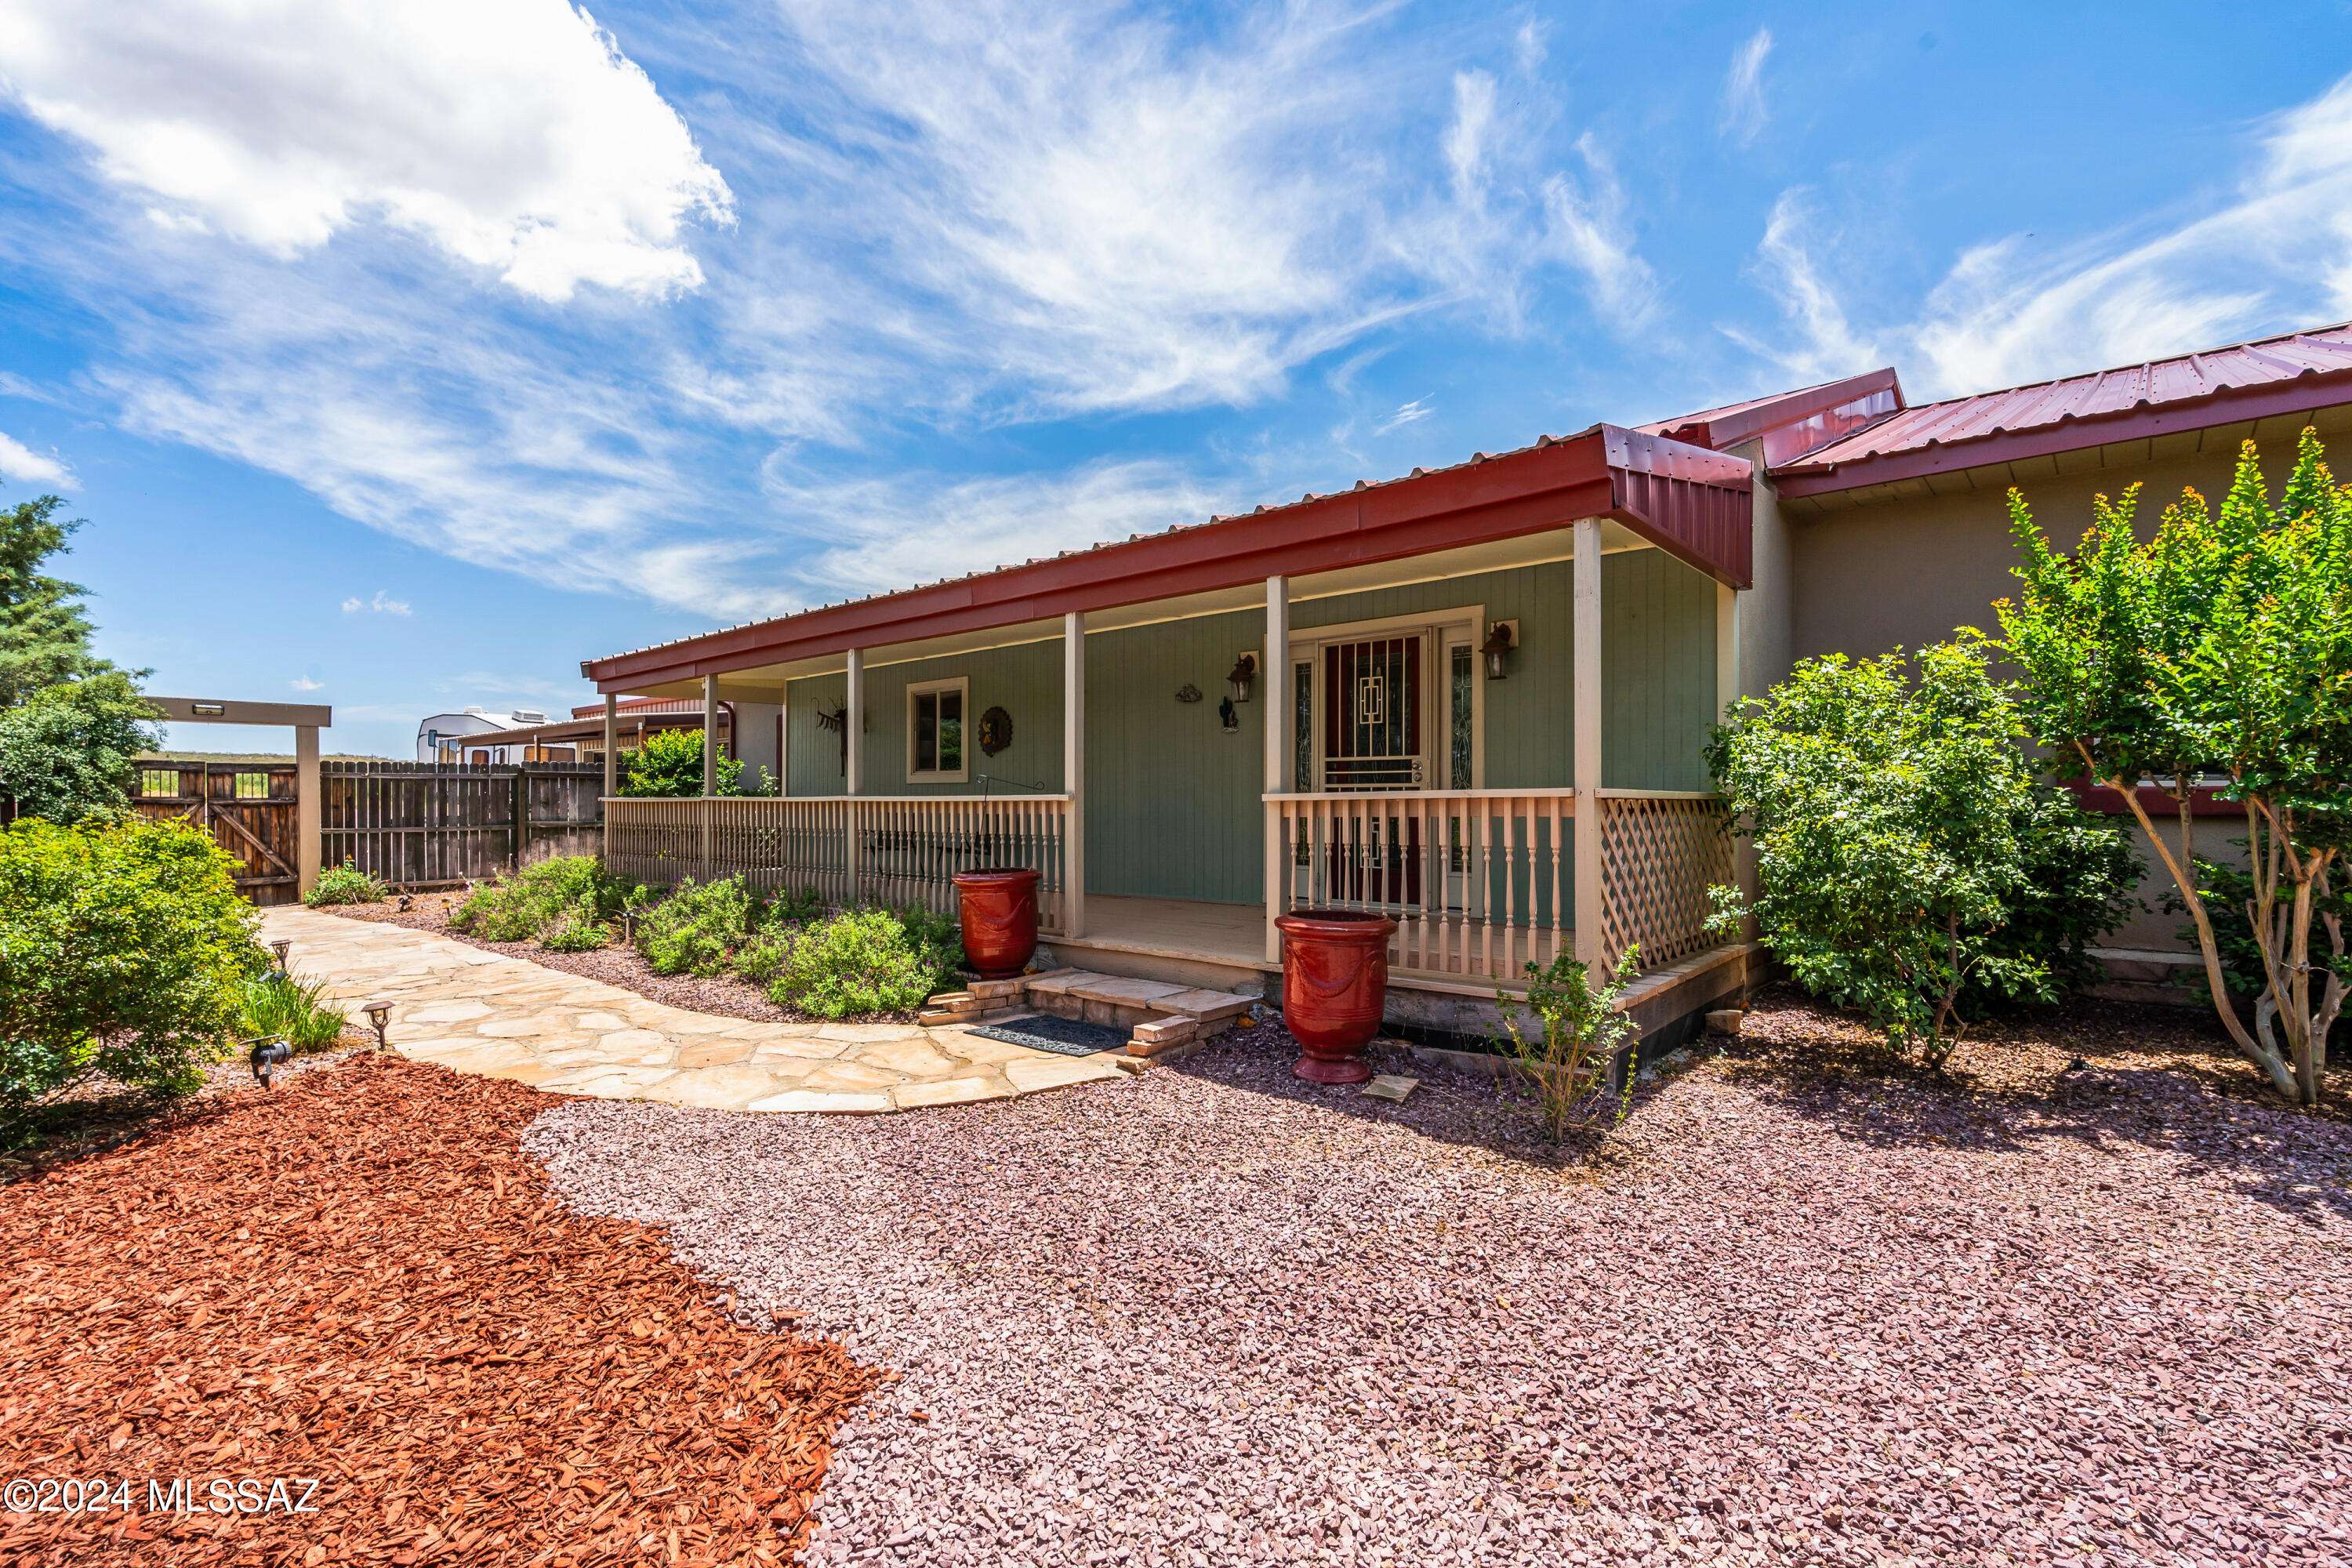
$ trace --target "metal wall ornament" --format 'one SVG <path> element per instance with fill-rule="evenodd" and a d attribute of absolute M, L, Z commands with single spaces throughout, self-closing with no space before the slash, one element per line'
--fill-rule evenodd
<path fill-rule="evenodd" d="M 1003 706 L 992 706 L 981 715 L 978 729 L 979 744 L 984 754 L 992 757 L 1003 752 L 1012 742 L 1013 731 L 1012 717 Z"/>
<path fill-rule="evenodd" d="M 1182 704 L 1192 704 L 1203 700 L 1203 693 L 1193 684 L 1187 682 L 1178 689 L 1175 695 L 1176 700 Z"/>
<path fill-rule="evenodd" d="M 1222 727 L 1225 733 L 1238 733 L 1239 726 L 1238 713 L 1232 697 L 1221 699 L 1219 712 Z"/>

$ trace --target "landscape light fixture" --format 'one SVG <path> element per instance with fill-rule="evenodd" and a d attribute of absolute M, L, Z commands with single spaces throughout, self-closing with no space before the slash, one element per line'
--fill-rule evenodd
<path fill-rule="evenodd" d="M 392 1009 L 391 1003 L 376 1002 L 367 1005 L 363 1009 L 369 1023 L 376 1033 L 379 1050 L 388 1049 L 388 1023 Z"/>
<path fill-rule="evenodd" d="M 1486 659 L 1487 679 L 1497 681 L 1506 679 L 1507 671 L 1507 657 L 1516 650 L 1517 643 L 1516 624 L 1509 621 L 1497 621 L 1491 624 L 1488 633 L 1480 649 Z"/>
<path fill-rule="evenodd" d="M 290 939 L 275 941 L 269 943 L 277 961 L 277 967 L 280 973 L 290 973 L 290 963 L 289 958 L 291 943 Z"/>

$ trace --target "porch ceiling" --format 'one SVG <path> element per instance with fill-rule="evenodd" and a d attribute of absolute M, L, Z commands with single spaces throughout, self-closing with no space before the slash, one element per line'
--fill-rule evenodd
<path fill-rule="evenodd" d="M 769 686 L 794 675 L 835 669 L 849 647 L 866 648 L 870 658 L 907 657 L 1057 636 L 1065 613 L 1086 612 L 1092 630 L 1261 604 L 1265 580 L 1276 575 L 1311 582 L 1560 531 L 1580 517 L 1611 520 L 1626 540 L 1657 546 L 1735 588 L 1748 585 L 1751 470 L 1748 462 L 1656 436 L 1602 425 L 1579 435 L 1458 466 L 1211 522 L 584 662 L 582 672 L 603 690 L 658 695 L 691 691 L 705 675 L 719 675 L 726 686 Z"/>

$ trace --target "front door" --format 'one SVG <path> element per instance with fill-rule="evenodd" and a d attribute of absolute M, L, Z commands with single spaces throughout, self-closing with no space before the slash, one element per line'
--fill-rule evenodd
<path fill-rule="evenodd" d="M 1427 718 L 1423 678 L 1424 635 L 1417 631 L 1332 643 L 1323 647 L 1323 737 L 1320 788 L 1329 793 L 1366 793 L 1424 787 L 1423 734 Z M 1416 815 L 1399 817 L 1370 815 L 1354 827 L 1361 839 L 1336 847 L 1329 862 L 1328 897 L 1335 901 L 1360 902 L 1373 900 L 1418 903 L 1421 899 L 1420 829 Z"/>

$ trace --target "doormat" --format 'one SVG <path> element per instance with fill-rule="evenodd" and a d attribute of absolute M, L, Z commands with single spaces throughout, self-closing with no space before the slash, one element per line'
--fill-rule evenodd
<path fill-rule="evenodd" d="M 984 1038 L 1071 1056 L 1084 1056 L 1124 1047 L 1131 1035 L 1127 1030 L 1047 1016 L 1024 1018 L 1009 1024 L 975 1026 L 970 1032 Z"/>

